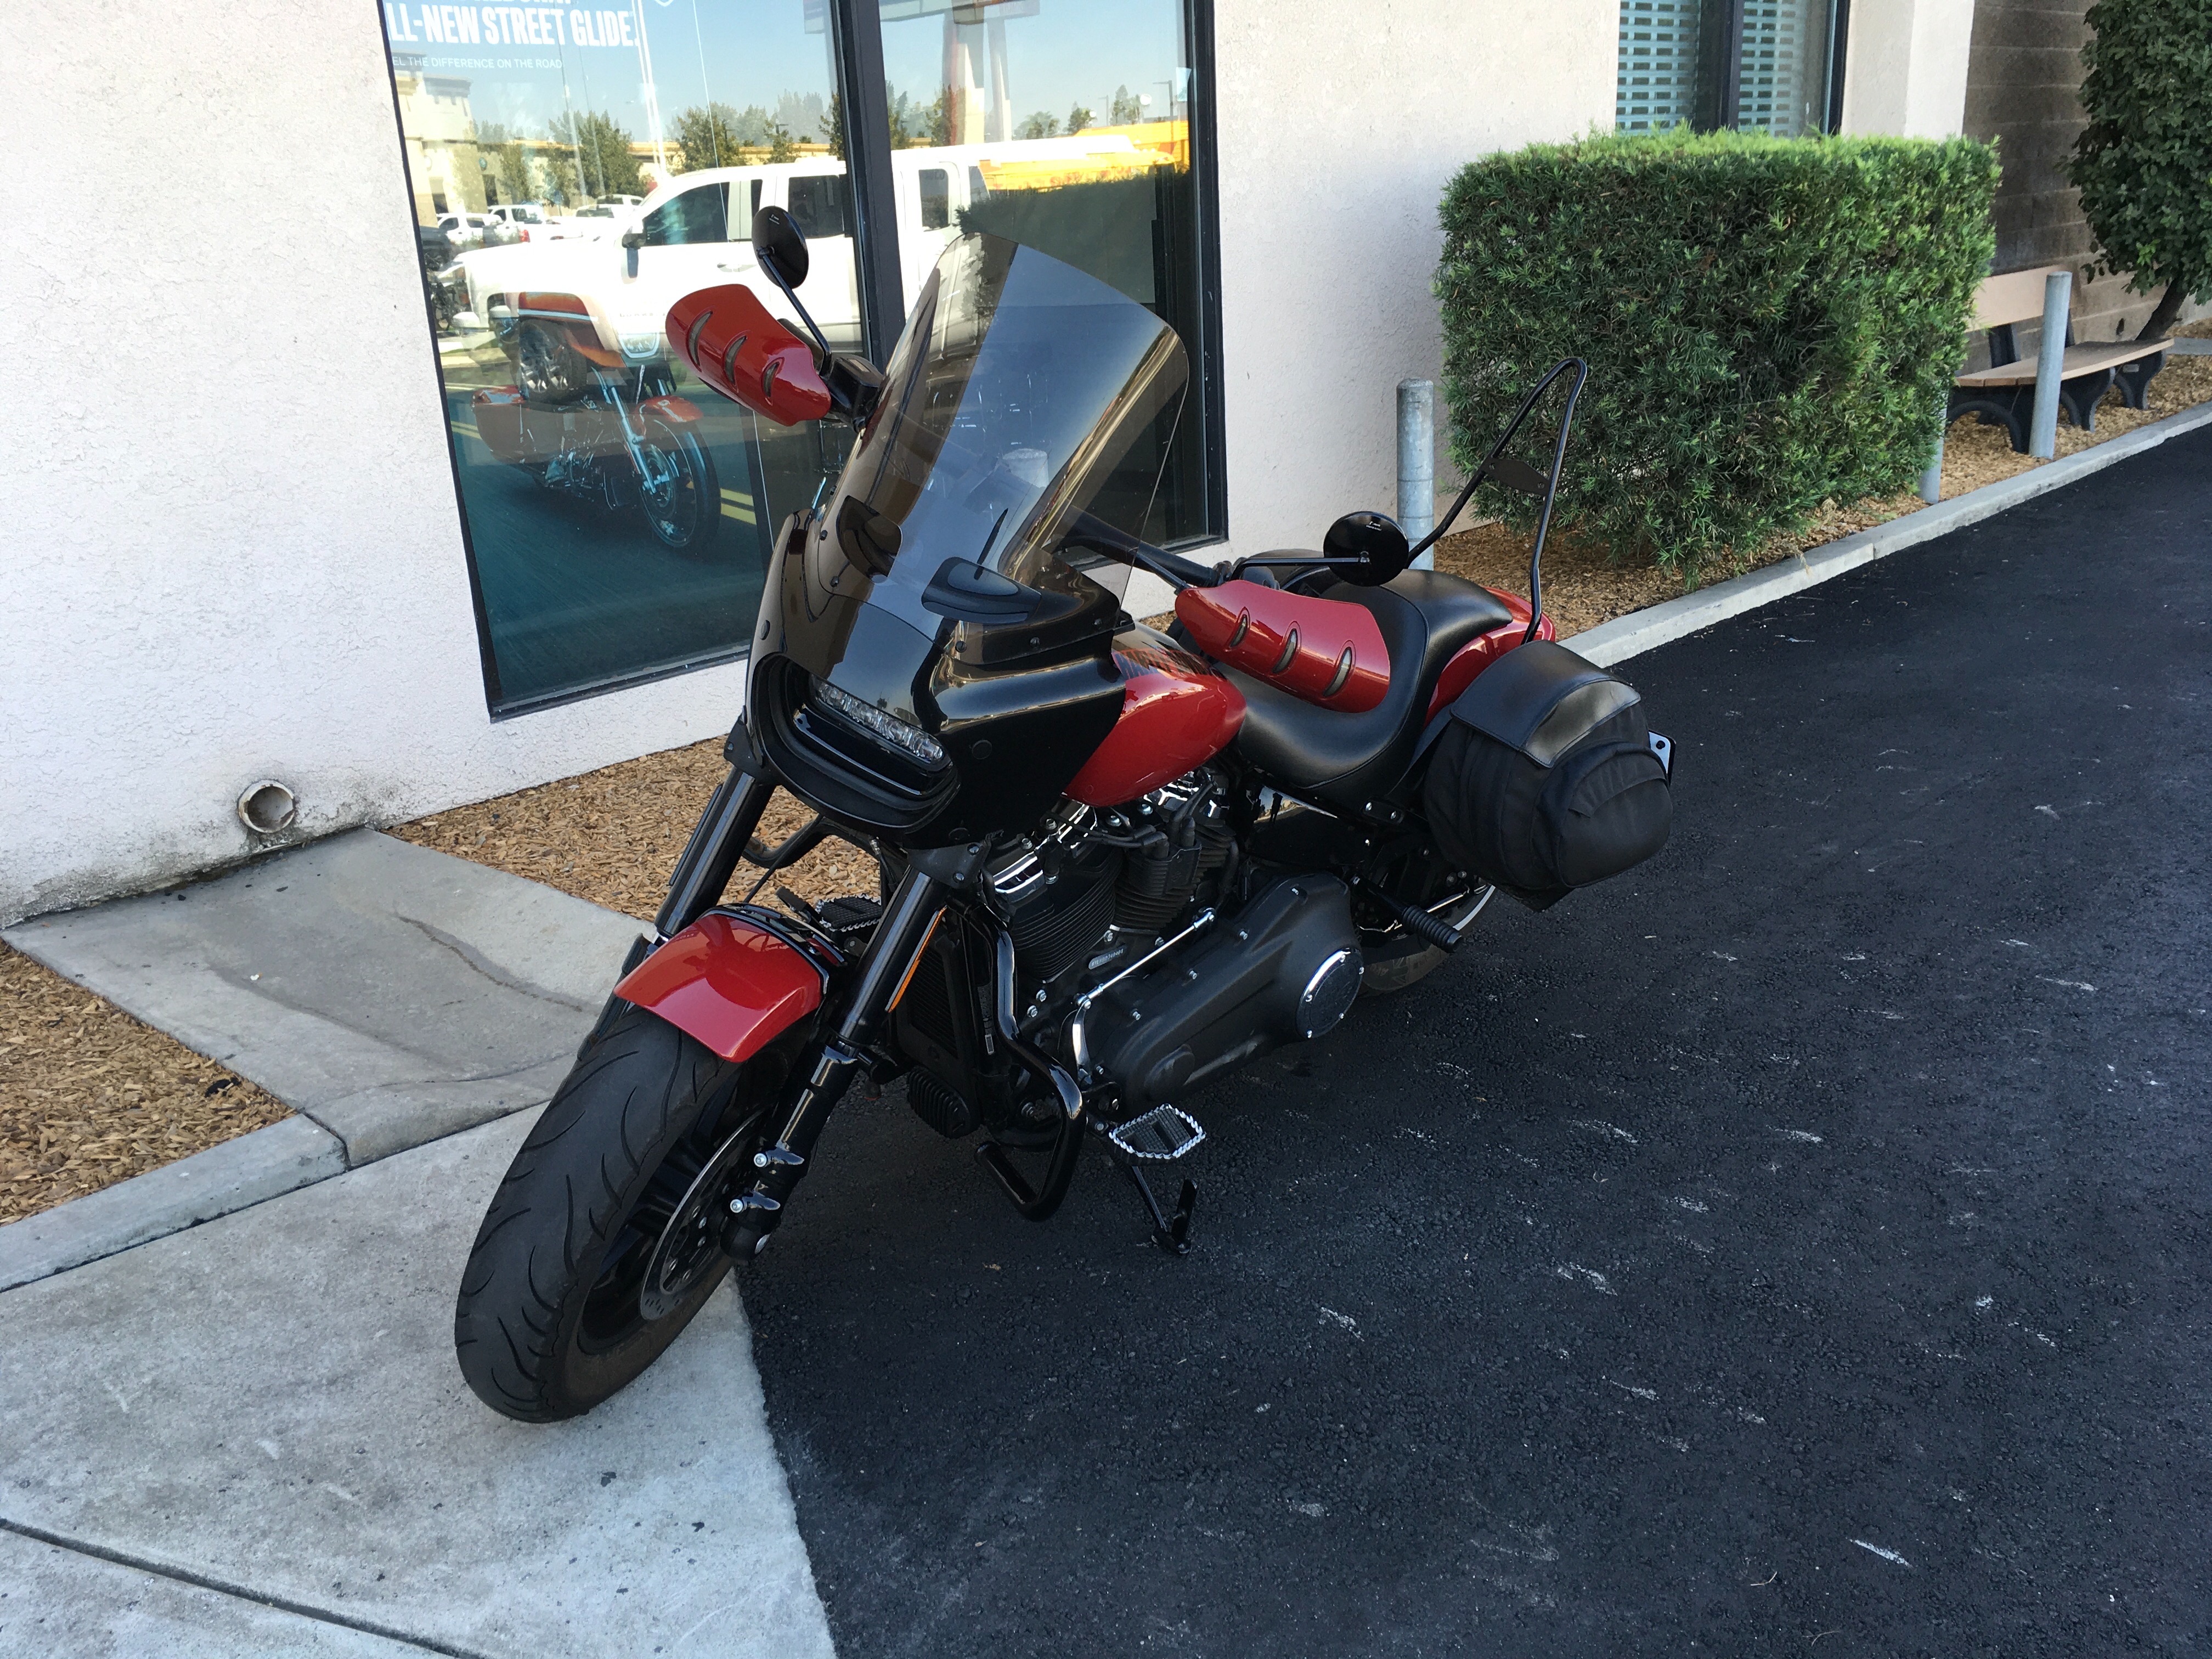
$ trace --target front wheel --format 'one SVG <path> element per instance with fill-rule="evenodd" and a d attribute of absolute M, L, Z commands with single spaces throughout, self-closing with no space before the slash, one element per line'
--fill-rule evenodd
<path fill-rule="evenodd" d="M 750 1174 L 750 1158 L 785 1070 L 774 1051 L 732 1065 L 647 1012 L 629 1009 L 586 1048 L 520 1148 L 487 1211 L 464 1273 L 456 1308 L 455 1348 L 465 1381 L 486 1405 L 518 1421 L 548 1422 L 582 1414 L 642 1373 L 694 1318 L 730 1267 L 718 1240 L 729 1187 Z"/>
<path fill-rule="evenodd" d="M 678 551 L 695 553 L 708 550 L 720 526 L 722 505 L 718 479 L 710 454 L 688 427 L 649 418 L 645 422 L 639 449 L 641 501 L 648 526 L 662 544 Z"/>

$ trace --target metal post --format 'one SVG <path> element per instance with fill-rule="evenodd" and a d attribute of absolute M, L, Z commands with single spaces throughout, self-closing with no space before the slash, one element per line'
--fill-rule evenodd
<path fill-rule="evenodd" d="M 1398 495 L 1397 518 L 1410 541 L 1417 542 L 1428 534 L 1434 522 L 1434 383 L 1422 379 L 1400 381 L 1397 390 Z M 1422 554 L 1415 562 L 1416 568 L 1434 568 L 1433 552 Z"/>
<path fill-rule="evenodd" d="M 2047 459 L 2055 457 L 2056 428 L 2068 331 L 2071 273 L 2061 270 L 2046 276 L 2041 336 L 2034 389 L 2029 450 L 2032 458 Z"/>
<path fill-rule="evenodd" d="M 1923 501 L 1932 505 L 1941 501 L 1942 463 L 1945 440 L 1948 426 L 1948 397 L 1947 392 L 1939 404 L 1938 428 L 1932 458 L 1918 479 L 1918 495 Z"/>

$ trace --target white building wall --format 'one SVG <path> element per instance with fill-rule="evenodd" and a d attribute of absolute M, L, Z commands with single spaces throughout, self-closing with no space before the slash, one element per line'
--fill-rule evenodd
<path fill-rule="evenodd" d="M 740 670 L 711 669 L 495 723 L 487 716 L 471 593 L 413 246 L 412 216 L 375 9 L 368 0 L 106 0 L 98 8 L 33 7 L 11 26 L 11 88 L 0 139 L 39 197 L 0 247 L 0 310 L 13 375 L 0 500 L 0 921 L 167 881 L 254 851 L 233 809 L 241 787 L 273 776 L 298 793 L 304 833 L 398 820 L 719 732 L 738 707 Z M 1438 371 L 1437 204 L 1455 167 L 1488 149 L 1577 134 L 1611 118 L 1614 2 L 1219 1 L 1217 16 L 1231 531 L 1239 550 L 1312 543 L 1340 511 L 1394 503 L 1395 381 Z"/>
<path fill-rule="evenodd" d="M 1841 129 L 1847 134 L 1897 136 L 1938 139 L 1958 136 L 1963 128 L 1974 0 L 1854 0 L 1850 11 Z"/>
<path fill-rule="evenodd" d="M 1534 141 L 1567 141 L 1613 125 L 1619 33 L 1619 0 L 1558 0 L 1539 6 L 1500 0 L 1372 0 L 1353 6 L 1307 0 L 1215 0 L 1229 528 L 1237 553 L 1317 545 L 1335 516 L 1361 507 L 1396 513 L 1395 384 L 1403 378 L 1441 378 L 1441 328 L 1431 286 L 1443 247 L 1438 208 L 1448 181 L 1467 161 Z"/>

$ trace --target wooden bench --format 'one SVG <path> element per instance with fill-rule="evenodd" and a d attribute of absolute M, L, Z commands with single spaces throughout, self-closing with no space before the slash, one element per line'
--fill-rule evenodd
<path fill-rule="evenodd" d="M 2038 363 L 2021 358 L 2014 338 L 2014 325 L 2043 318 L 2046 276 L 2064 269 L 2051 265 L 1985 277 L 1978 290 L 1974 326 L 1987 331 L 1991 367 L 1959 374 L 1948 403 L 1947 422 L 1972 412 L 1986 422 L 2007 426 L 2014 451 L 2027 453 Z M 2094 430 L 2094 408 L 2106 392 L 2118 384 L 2127 407 L 2144 410 L 2148 384 L 2164 366 L 2172 341 L 2117 342 L 2108 345 L 2075 345 L 2069 320 L 2059 393 L 2060 403 L 2081 429 Z"/>

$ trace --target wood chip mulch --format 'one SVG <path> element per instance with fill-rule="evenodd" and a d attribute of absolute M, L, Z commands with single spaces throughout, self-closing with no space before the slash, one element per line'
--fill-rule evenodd
<path fill-rule="evenodd" d="M 392 827 L 387 834 L 520 875 L 647 921 L 657 912 L 676 860 L 710 793 L 728 771 L 719 738 L 605 767 L 599 770 Z M 759 897 L 775 903 L 775 887 L 787 886 L 811 902 L 841 894 L 876 895 L 878 878 L 872 857 L 842 842 L 830 841 L 773 878 Z M 763 817 L 758 837 L 772 844 L 800 828 L 812 815 L 787 794 L 778 793 Z M 741 865 L 733 894 L 761 873 Z"/>
<path fill-rule="evenodd" d="M 0 945 L 0 1003 L 6 1022 L 0 1032 L 0 1223 L 15 1220 L 283 1119 L 289 1109 L 265 1092 L 6 945 Z"/>

